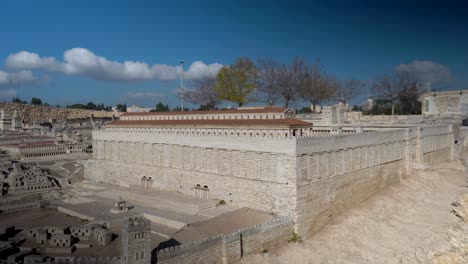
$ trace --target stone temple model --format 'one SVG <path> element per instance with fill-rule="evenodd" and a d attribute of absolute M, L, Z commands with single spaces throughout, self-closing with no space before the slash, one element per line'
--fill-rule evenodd
<path fill-rule="evenodd" d="M 381 126 L 349 123 L 342 108 L 325 108 L 320 126 L 297 118 L 293 110 L 275 107 L 253 107 L 234 110 L 170 112 L 142 112 L 121 114 L 120 119 L 93 131 L 93 159 L 89 161 L 85 169 L 85 178 L 92 181 L 124 186 L 138 186 L 180 193 L 206 199 L 218 199 L 235 206 L 252 208 L 270 212 L 279 216 L 290 216 L 294 220 L 295 230 L 303 237 L 309 236 L 324 226 L 331 216 L 363 201 L 384 187 L 398 181 L 404 175 L 409 175 L 412 169 L 423 167 L 425 163 L 439 162 L 456 158 L 461 136 L 457 124 L 404 124 L 388 123 Z"/>

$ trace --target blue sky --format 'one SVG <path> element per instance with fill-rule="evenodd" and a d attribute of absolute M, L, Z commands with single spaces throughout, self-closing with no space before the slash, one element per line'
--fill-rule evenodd
<path fill-rule="evenodd" d="M 174 91 L 179 85 L 176 77 L 179 60 L 184 59 L 186 69 L 194 62 L 198 62 L 189 73 L 189 79 L 215 72 L 222 65 L 231 64 L 238 56 L 247 56 L 255 60 L 259 58 L 272 58 L 286 63 L 298 55 L 312 63 L 318 57 L 327 71 L 341 79 L 354 78 L 367 81 L 385 73 L 389 73 L 399 66 L 421 71 L 436 71 L 441 69 L 449 72 L 450 78 L 434 84 L 435 88 L 448 89 L 468 89 L 468 21 L 465 17 L 467 8 L 463 1 L 410 1 L 329 1 L 113 1 L 42 1 L 4 0 L 0 4 L 0 99 L 9 100 L 13 95 L 28 100 L 35 95 L 54 105 L 63 105 L 87 101 L 102 102 L 108 105 L 120 103 L 149 105 L 161 100 L 175 106 L 177 102 Z M 368 97 L 369 92 L 365 89 L 355 101 Z M 127 66 L 125 62 L 141 62 Z"/>

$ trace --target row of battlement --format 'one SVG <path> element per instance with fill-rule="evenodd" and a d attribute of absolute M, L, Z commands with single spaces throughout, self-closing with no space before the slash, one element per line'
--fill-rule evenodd
<path fill-rule="evenodd" d="M 120 263 L 121 257 L 112 257 L 108 256 L 104 257 L 85 257 L 63 256 L 49 257 L 45 257 L 38 255 L 29 255 L 24 257 L 23 264 L 59 264 L 63 263 L 76 264 L 115 264 Z"/>
<path fill-rule="evenodd" d="M 212 243 L 226 246 L 226 244 L 235 244 L 240 238 L 240 234 L 242 234 L 245 240 L 250 235 L 265 232 L 278 232 L 278 236 L 276 238 L 273 234 L 270 239 L 283 239 L 286 243 L 284 232 L 280 232 L 279 229 L 286 228 L 288 236 L 292 232 L 293 220 L 289 217 L 285 216 L 272 219 L 262 223 L 239 229 L 227 235 L 220 234 L 185 244 L 165 248 L 157 251 L 158 260 L 162 258 L 167 260 L 173 257 L 181 255 L 182 252 L 196 252 L 199 247 L 215 247 L 215 245 L 205 246 L 209 243 Z M 266 242 L 260 239 L 258 241 L 259 244 Z"/>
<path fill-rule="evenodd" d="M 219 128 L 215 129 L 205 128 L 201 129 L 197 128 L 105 128 L 107 129 L 93 131 L 94 135 L 104 134 L 109 132 L 116 133 L 147 133 L 159 135 L 193 136 L 211 136 L 234 137 L 266 138 L 284 139 L 299 138 L 305 138 L 324 137 L 342 135 L 342 134 L 333 134 L 333 132 L 328 132 L 328 134 L 308 128 L 280 129 L 255 129 Z M 346 130 L 343 134 L 346 135 L 363 133 L 365 132 L 356 130 L 350 131 Z"/>

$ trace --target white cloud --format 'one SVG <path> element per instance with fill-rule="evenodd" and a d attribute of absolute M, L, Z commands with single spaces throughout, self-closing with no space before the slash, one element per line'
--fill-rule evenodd
<path fill-rule="evenodd" d="M 15 86 L 29 83 L 33 83 L 37 81 L 37 79 L 33 74 L 32 72 L 28 70 L 24 70 L 16 72 L 7 72 L 0 70 L 0 86 Z"/>
<path fill-rule="evenodd" d="M 56 67 L 60 67 L 59 63 L 52 57 L 43 57 L 41 58 L 38 54 L 25 51 L 22 51 L 17 53 L 9 55 L 6 60 L 6 64 L 7 68 L 14 69 L 37 69 L 56 70 L 60 70 Z"/>
<path fill-rule="evenodd" d="M 184 71 L 184 76 L 185 76 L 189 79 L 196 79 L 202 77 L 209 76 L 213 76 L 217 74 L 218 72 L 223 66 L 222 64 L 215 63 L 208 65 L 207 65 L 201 61 L 196 61 L 191 64 L 186 73 Z M 180 68 L 179 71 L 180 73 Z"/>
<path fill-rule="evenodd" d="M 125 81 L 140 81 L 153 79 L 162 80 L 176 80 L 180 75 L 180 66 L 172 66 L 164 64 L 159 64 L 149 65 L 143 62 L 131 61 L 118 62 L 109 60 L 103 57 L 99 56 L 84 48 L 73 48 L 64 52 L 63 62 L 58 61 L 52 57 L 41 57 L 35 53 L 24 51 L 9 55 L 6 61 L 6 66 L 10 69 L 40 69 L 50 71 L 56 71 L 71 75 L 79 75 L 100 80 Z M 217 63 L 207 64 L 201 61 L 195 61 L 190 65 L 188 69 L 183 75 L 188 79 L 194 79 L 216 74 L 223 65 Z"/>
<path fill-rule="evenodd" d="M 398 65 L 395 69 L 397 73 L 402 74 L 407 74 L 418 81 L 425 82 L 446 82 L 451 81 L 452 77 L 451 73 L 448 67 L 431 61 L 425 61 L 415 60 L 408 64 L 402 64 Z"/>

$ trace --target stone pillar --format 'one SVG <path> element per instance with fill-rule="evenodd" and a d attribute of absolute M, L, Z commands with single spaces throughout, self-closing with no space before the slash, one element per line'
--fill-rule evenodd
<path fill-rule="evenodd" d="M 147 181 L 146 176 L 143 176 L 141 179 L 141 188 L 145 189 L 146 187 L 146 183 Z"/>
<path fill-rule="evenodd" d="M 415 133 L 416 133 L 416 137 L 415 156 L 415 167 L 421 169 L 425 168 L 424 167 L 424 152 L 423 146 L 424 148 L 424 143 L 423 128 L 421 127 L 417 127 Z"/>
<path fill-rule="evenodd" d="M 153 183 L 153 181 L 151 177 L 149 177 L 147 181 L 147 187 L 148 189 L 152 189 Z"/>
<path fill-rule="evenodd" d="M 455 160 L 458 159 L 459 153 L 459 147 L 461 144 L 459 135 L 459 131 L 455 131 L 455 128 L 459 128 L 457 127 L 459 126 L 455 127 L 455 125 L 454 124 L 450 124 L 449 127 L 450 134 L 449 135 L 451 158 L 450 156 L 451 160 Z M 454 142 L 457 141 L 457 143 Z M 457 137 L 456 135 L 457 133 Z"/>

